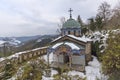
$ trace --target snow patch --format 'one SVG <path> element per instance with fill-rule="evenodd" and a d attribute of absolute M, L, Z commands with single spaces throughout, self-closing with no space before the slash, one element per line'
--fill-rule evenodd
<path fill-rule="evenodd" d="M 88 61 L 88 66 L 85 67 L 85 74 L 82 72 L 77 71 L 73 70 L 68 72 L 68 75 L 74 76 L 77 75 L 82 78 L 85 78 L 85 76 L 87 80 L 96 80 L 98 77 L 98 79 L 102 79 L 107 80 L 107 77 L 102 74 L 101 71 L 101 64 L 97 59 L 97 57 L 93 56 L 92 55 L 93 59 L 93 60 L 89 62 Z M 53 58 L 53 53 L 50 53 L 49 58 L 51 59 L 48 61 L 52 62 Z M 53 80 L 53 78 L 47 78 L 43 76 L 43 80 Z M 57 72 L 55 71 L 51 71 L 52 77 L 55 72 L 57 75 Z M 46 62 L 47 60 L 47 55 L 43 56 Z"/>
<path fill-rule="evenodd" d="M 4 58 L 0 58 L 0 62 L 6 59 Z"/>
<path fill-rule="evenodd" d="M 80 41 L 84 42 L 93 41 L 91 39 L 84 36 L 80 37 L 77 37 L 73 35 L 64 35 L 72 38 L 73 38 Z M 61 36 L 52 41 L 53 42 L 60 39 L 61 38 L 65 36 Z"/>
<path fill-rule="evenodd" d="M 91 61 L 87 64 L 89 65 L 85 67 L 86 72 L 86 76 L 87 80 L 96 80 L 96 78 L 99 78 L 100 80 L 101 76 L 101 65 L 99 61 L 98 61 L 96 57 L 93 56 L 93 61 Z"/>
<path fill-rule="evenodd" d="M 84 73 L 77 71 L 76 71 L 72 70 L 74 71 L 70 71 L 69 70 L 68 75 L 72 75 L 73 76 L 77 75 L 82 78 L 83 78 L 87 77 L 84 75 Z"/>

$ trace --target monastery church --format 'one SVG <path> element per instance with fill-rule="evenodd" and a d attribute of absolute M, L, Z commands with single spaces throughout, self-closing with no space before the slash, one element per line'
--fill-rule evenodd
<path fill-rule="evenodd" d="M 49 45 L 48 54 L 53 53 L 53 60 L 50 65 L 52 67 L 56 68 L 61 67 L 65 65 L 73 69 L 80 71 L 85 71 L 85 67 L 87 63 L 91 60 L 91 40 L 87 38 L 82 36 L 81 33 L 81 27 L 79 23 L 75 20 L 72 17 L 72 13 L 71 15 L 72 10 L 70 8 L 69 13 L 70 11 L 70 17 L 62 26 L 61 32 L 61 36 L 52 41 L 50 47 Z"/>

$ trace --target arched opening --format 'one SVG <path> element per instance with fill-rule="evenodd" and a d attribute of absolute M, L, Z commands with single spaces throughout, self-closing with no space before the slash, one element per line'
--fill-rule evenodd
<path fill-rule="evenodd" d="M 63 45 L 58 46 L 56 49 L 55 53 L 58 54 L 59 54 L 59 58 L 58 59 L 59 61 L 57 62 L 61 62 L 65 64 L 69 64 L 70 63 L 69 54 L 71 50 L 71 49 L 72 48 L 67 45 L 63 44 Z"/>
<path fill-rule="evenodd" d="M 63 53 L 64 57 L 63 56 L 64 62 L 65 63 L 69 63 L 70 59 L 69 61 L 69 55 L 67 53 Z"/>

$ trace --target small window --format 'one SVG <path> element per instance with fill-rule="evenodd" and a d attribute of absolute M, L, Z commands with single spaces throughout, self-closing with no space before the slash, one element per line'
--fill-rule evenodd
<path fill-rule="evenodd" d="M 65 35 L 65 33 L 66 35 L 65 30 L 63 34 Z"/>
<path fill-rule="evenodd" d="M 80 30 L 79 29 L 79 34 L 81 34 Z"/>
<path fill-rule="evenodd" d="M 69 34 L 67 33 L 69 32 L 65 31 L 65 35 Z"/>
<path fill-rule="evenodd" d="M 76 34 L 76 30 L 74 30 L 74 36 Z"/>
<path fill-rule="evenodd" d="M 70 31 L 68 31 L 68 34 L 70 34 Z"/>

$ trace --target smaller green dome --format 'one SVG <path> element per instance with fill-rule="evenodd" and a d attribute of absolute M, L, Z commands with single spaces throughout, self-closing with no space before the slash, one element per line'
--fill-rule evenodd
<path fill-rule="evenodd" d="M 67 20 L 62 26 L 62 28 L 80 28 L 80 24 L 76 21 L 73 19 L 71 18 Z"/>

